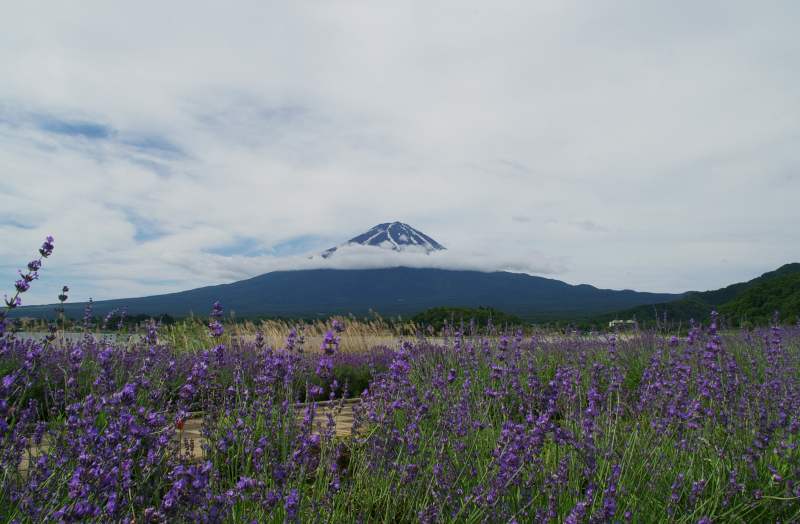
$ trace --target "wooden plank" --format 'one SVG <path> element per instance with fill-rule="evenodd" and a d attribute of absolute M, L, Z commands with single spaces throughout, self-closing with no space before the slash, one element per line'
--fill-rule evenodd
<path fill-rule="evenodd" d="M 328 424 L 328 413 L 333 412 L 335 424 L 335 438 L 346 438 L 351 436 L 354 417 L 353 408 L 361 402 L 360 398 L 349 399 L 317 402 L 315 416 L 312 423 L 313 433 L 321 434 L 327 430 Z M 192 412 L 190 418 L 184 421 L 183 429 L 176 432 L 175 439 L 181 441 L 181 453 L 186 453 L 189 460 L 201 460 L 203 456 L 203 447 L 205 439 L 202 434 L 202 412 Z M 39 446 L 31 446 L 24 455 L 18 471 L 24 472 L 28 471 L 30 464 L 43 454 L 48 452 L 49 444 L 45 441 Z M 300 423 L 303 419 L 303 412 L 309 403 L 299 403 L 294 405 L 297 411 L 296 421 Z"/>

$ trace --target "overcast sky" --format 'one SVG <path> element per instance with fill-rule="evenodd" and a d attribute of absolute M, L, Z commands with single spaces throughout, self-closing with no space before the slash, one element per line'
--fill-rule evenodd
<path fill-rule="evenodd" d="M 797 35 L 800 2 L 652 2 L 636 1 L 458 2 L 216 2 L 212 8 L 200 2 L 6 2 L 0 20 L 0 291 L 11 293 L 17 267 L 25 266 L 46 234 L 55 235 L 55 250 L 24 303 L 52 302 L 64 282 L 72 287 L 74 300 L 137 296 L 233 281 L 275 269 L 310 267 L 305 256 L 339 243 L 383 221 L 409 222 L 450 249 L 430 264 L 491 270 L 508 269 L 603 287 L 663 291 L 716 288 L 800 260 L 800 39 Z M 338 264 L 375 265 L 353 257 Z M 425 264 L 425 256 L 408 258 L 409 265 Z"/>

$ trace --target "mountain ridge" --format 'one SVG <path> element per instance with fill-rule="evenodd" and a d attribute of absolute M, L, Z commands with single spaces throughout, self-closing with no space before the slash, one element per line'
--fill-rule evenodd
<path fill-rule="evenodd" d="M 271 272 L 240 281 L 166 294 L 135 298 L 98 301 L 93 303 L 94 314 L 100 315 L 125 306 L 130 314 L 206 315 L 214 301 L 220 300 L 228 311 L 235 311 L 238 316 L 324 316 L 334 314 L 366 315 L 373 311 L 386 315 L 412 315 L 429 308 L 439 306 L 475 307 L 489 305 L 529 320 L 550 318 L 567 315 L 599 314 L 638 305 L 660 302 L 679 296 L 672 294 L 602 289 L 587 284 L 572 285 L 559 280 L 525 274 L 500 271 L 491 272 L 401 267 L 378 269 L 315 269 Z M 15 316 L 53 316 L 54 305 L 24 307 L 16 310 Z M 75 317 L 82 315 L 85 302 L 65 305 L 66 314 Z"/>

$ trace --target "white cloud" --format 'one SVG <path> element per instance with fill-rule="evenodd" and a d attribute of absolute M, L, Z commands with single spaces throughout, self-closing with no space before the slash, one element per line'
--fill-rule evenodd
<path fill-rule="evenodd" d="M 79 6 L 24 2 L 7 8 L 0 23 L 0 266 L 7 286 L 46 233 L 56 235 L 56 251 L 29 295 L 29 302 L 50 301 L 63 280 L 73 284 L 75 298 L 141 295 L 229 281 L 277 268 L 304 267 L 306 258 L 268 256 L 273 247 L 305 237 L 309 252 L 320 251 L 384 221 L 404 220 L 449 247 L 436 262 L 462 268 L 505 269 L 551 274 L 571 282 L 662 291 L 711 288 L 750 277 L 800 257 L 798 194 L 800 111 L 799 43 L 792 23 L 799 11 L 795 3 L 651 4 L 629 1 L 604 5 L 556 1 L 495 6 L 469 2 L 388 4 L 355 2 L 273 5 L 262 1 L 205 7 L 191 2 L 116 4 L 85 2 Z M 348 264 L 394 263 L 381 257 L 354 257 Z"/>

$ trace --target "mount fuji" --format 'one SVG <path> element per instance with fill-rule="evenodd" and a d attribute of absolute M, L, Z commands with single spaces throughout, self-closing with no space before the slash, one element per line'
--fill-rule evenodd
<path fill-rule="evenodd" d="M 323 258 L 328 258 L 334 255 L 337 250 L 352 246 L 368 246 L 400 252 L 409 251 L 428 254 L 447 249 L 432 238 L 407 224 L 395 221 L 396 222 L 378 224 L 367 231 L 338 246 L 332 247 L 324 251 L 319 255 Z"/>
<path fill-rule="evenodd" d="M 316 318 L 337 314 L 367 315 L 374 311 L 384 315 L 412 315 L 432 307 L 443 306 L 475 307 L 488 305 L 526 319 L 543 319 L 609 313 L 627 308 L 671 301 L 683 295 L 602 289 L 587 285 L 573 285 L 557 280 L 520 273 L 410 267 L 395 258 L 393 267 L 354 269 L 317 268 L 274 271 L 240 281 L 153 296 L 107 300 L 94 302 L 94 314 L 103 315 L 114 309 L 126 308 L 129 314 L 168 314 L 173 316 L 204 315 L 215 301 L 219 301 L 242 318 L 270 316 Z M 346 260 L 350 254 L 359 257 L 366 253 L 400 253 L 397 259 L 406 258 L 401 253 L 431 255 L 447 249 L 431 237 L 401 221 L 379 224 L 343 243 L 317 255 L 326 260 Z M 54 305 L 20 307 L 12 312 L 14 316 L 54 317 Z M 77 319 L 83 314 L 85 303 L 64 304 L 64 314 Z M 408 257 L 408 262 L 417 261 L 417 257 Z"/>

